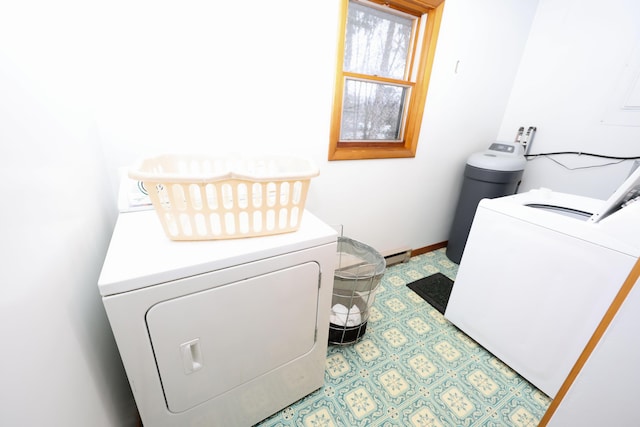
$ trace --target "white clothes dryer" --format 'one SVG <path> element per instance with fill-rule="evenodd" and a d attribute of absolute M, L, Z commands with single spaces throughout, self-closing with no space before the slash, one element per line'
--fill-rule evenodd
<path fill-rule="evenodd" d="M 336 231 L 306 211 L 297 232 L 252 238 L 210 241 L 179 242 L 169 240 L 164 233 L 154 211 L 120 213 L 99 280 L 99 289 L 143 423 L 149 426 L 249 426 L 258 422 L 317 389 L 323 385 L 328 337 L 329 317 L 336 251 Z"/>
<path fill-rule="evenodd" d="M 554 397 L 587 343 L 640 254 L 640 202 L 636 201 L 640 192 L 640 168 L 606 201 L 540 189 L 516 195 L 481 201 L 476 212 L 468 240 L 445 312 L 445 317 L 485 348 L 549 396 Z"/>

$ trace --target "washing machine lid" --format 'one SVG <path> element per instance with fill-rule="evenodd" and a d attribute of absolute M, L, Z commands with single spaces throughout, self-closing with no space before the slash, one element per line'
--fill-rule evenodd
<path fill-rule="evenodd" d="M 562 215 L 568 212 L 574 212 L 581 220 L 586 219 L 584 216 L 590 217 L 595 212 L 601 209 L 604 203 L 603 200 L 591 198 L 583 196 L 558 192 L 545 188 L 540 188 L 526 192 L 494 199 L 499 200 L 504 203 L 530 207 L 534 209 L 539 209 L 548 212 Z"/>
<path fill-rule="evenodd" d="M 502 215 L 508 216 L 539 227 L 567 235 L 624 253 L 634 256 L 640 255 L 640 245 L 635 233 L 613 232 L 605 227 L 590 222 L 593 213 L 602 209 L 606 201 L 581 196 L 557 192 L 546 189 L 540 189 L 514 195 L 491 199 L 482 199 L 477 209 L 488 209 L 500 214 L 494 217 L 498 222 Z"/>
<path fill-rule="evenodd" d="M 543 188 L 501 198 L 507 202 L 531 207 L 562 215 L 570 215 L 577 219 L 583 219 L 585 215 L 589 216 L 585 219 L 590 223 L 597 223 L 610 216 L 627 206 L 640 200 L 640 167 L 633 171 L 607 200 L 603 200 L 553 191 L 549 189 Z"/>
<path fill-rule="evenodd" d="M 633 172 L 627 178 L 619 187 L 602 205 L 589 220 L 591 222 L 597 223 L 625 207 L 630 203 L 637 202 L 640 198 L 640 168 L 638 168 Z"/>
<path fill-rule="evenodd" d="M 538 204 L 532 203 L 525 206 L 560 215 L 579 220 L 586 221 L 592 217 L 593 213 L 579 210 L 573 208 L 569 208 L 561 206 L 550 205 L 544 204 Z"/>
<path fill-rule="evenodd" d="M 337 232 L 309 212 L 305 211 L 298 230 L 294 232 L 260 237 L 221 240 L 199 241 L 172 241 L 166 237 L 155 210 L 121 213 L 118 218 L 98 282 L 99 290 L 102 296 L 117 294 L 178 279 L 221 269 L 329 243 L 336 242 Z"/>

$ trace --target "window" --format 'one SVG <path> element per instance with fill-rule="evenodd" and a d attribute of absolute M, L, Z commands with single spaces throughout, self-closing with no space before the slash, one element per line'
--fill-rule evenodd
<path fill-rule="evenodd" d="M 443 0 L 374 0 L 370 1 L 352 0 L 343 0 L 339 41 L 336 80 L 330 140 L 329 160 L 411 157 L 415 156 L 439 25 L 443 7 Z"/>

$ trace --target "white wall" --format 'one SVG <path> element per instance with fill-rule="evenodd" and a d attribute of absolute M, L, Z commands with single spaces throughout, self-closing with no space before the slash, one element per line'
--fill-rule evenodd
<path fill-rule="evenodd" d="M 102 12 L 106 28 L 118 28 L 117 33 L 104 31 L 99 129 L 109 152 L 111 170 L 131 163 L 141 156 L 167 151 L 225 152 L 291 152 L 311 157 L 320 167 L 321 175 L 312 181 L 307 208 L 332 225 L 343 224 L 345 234 L 384 251 L 404 246 L 418 248 L 447 240 L 452 213 L 456 203 L 466 158 L 495 140 L 537 1 L 490 0 L 481 4 L 468 0 L 447 0 L 417 156 L 411 159 L 327 162 L 339 1 L 255 3 L 257 10 L 246 15 L 246 2 L 227 2 L 221 6 L 208 3 L 166 4 L 127 7 L 126 15 L 117 7 Z M 297 15 L 311 19 L 293 19 L 282 11 L 292 7 Z M 255 38 L 245 38 L 245 33 L 260 35 Z"/>
<path fill-rule="evenodd" d="M 2 200 L 0 215 L 0 251 L 2 258 L 0 273 L 0 374 L 1 426 L 120 426 L 135 425 L 137 414 L 98 292 L 96 283 L 116 213 L 92 109 L 91 95 L 93 82 L 90 57 L 91 43 L 85 38 L 87 21 L 76 21 L 77 6 L 58 2 L 50 5 L 19 2 L 4 2 L 0 10 L 0 193 Z"/>
<path fill-rule="evenodd" d="M 637 22 L 640 15 L 640 3 L 634 0 L 613 0 L 605 3 L 594 0 L 576 1 L 541 0 L 499 134 L 499 138 L 512 141 L 519 126 L 537 126 L 538 131 L 529 153 L 568 151 L 578 151 L 625 157 L 640 156 L 640 112 L 630 113 L 636 117 L 637 126 L 620 126 L 610 119 L 611 108 L 615 105 L 621 85 L 631 83 L 624 80 L 627 72 L 640 72 L 640 62 L 634 70 L 624 70 L 627 65 L 640 58 L 640 27 Z M 632 166 L 630 161 L 614 166 L 567 171 L 544 157 L 528 162 L 523 179 L 522 190 L 544 186 L 550 189 L 606 199 L 624 179 Z M 571 167 L 581 167 L 612 162 L 607 160 L 573 156 L 553 157 Z"/>

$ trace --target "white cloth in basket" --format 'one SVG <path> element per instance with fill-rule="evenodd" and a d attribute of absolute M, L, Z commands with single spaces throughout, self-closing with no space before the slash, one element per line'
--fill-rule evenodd
<path fill-rule="evenodd" d="M 345 306 L 341 304 L 335 304 L 331 309 L 330 322 L 336 325 L 343 326 L 351 327 L 356 326 L 362 323 L 361 318 L 361 314 L 359 308 L 355 305 L 352 306 L 350 310 Z"/>

